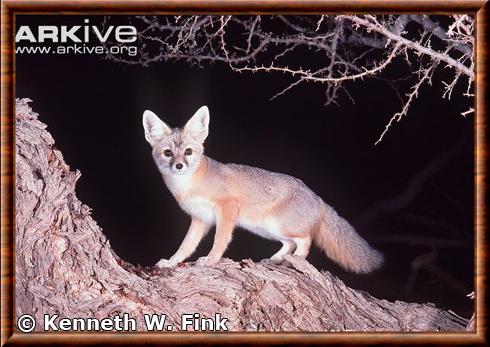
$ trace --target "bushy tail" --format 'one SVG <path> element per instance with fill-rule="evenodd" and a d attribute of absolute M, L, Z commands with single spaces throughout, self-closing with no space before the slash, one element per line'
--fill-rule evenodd
<path fill-rule="evenodd" d="M 347 270 L 356 273 L 368 273 L 373 271 L 381 266 L 383 262 L 383 255 L 379 252 L 371 247 L 354 229 L 347 221 L 336 213 L 334 209 L 325 204 L 325 212 L 320 227 L 315 229 L 314 241 L 326 254 L 330 258 Z"/>

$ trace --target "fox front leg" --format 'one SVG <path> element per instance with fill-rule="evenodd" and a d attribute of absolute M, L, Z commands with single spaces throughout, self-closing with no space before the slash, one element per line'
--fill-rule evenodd
<path fill-rule="evenodd" d="M 230 202 L 223 205 L 217 212 L 217 216 L 216 233 L 213 246 L 208 256 L 199 258 L 196 263 L 198 266 L 213 265 L 219 261 L 223 255 L 230 241 L 231 241 L 232 233 L 237 221 L 239 212 L 238 205 L 234 202 Z"/>
<path fill-rule="evenodd" d="M 195 250 L 202 239 L 209 230 L 210 226 L 204 222 L 196 218 L 193 218 L 191 224 L 187 233 L 181 245 L 178 250 L 169 260 L 165 259 L 162 259 L 155 265 L 160 268 L 165 268 L 172 267 L 188 258 Z"/>

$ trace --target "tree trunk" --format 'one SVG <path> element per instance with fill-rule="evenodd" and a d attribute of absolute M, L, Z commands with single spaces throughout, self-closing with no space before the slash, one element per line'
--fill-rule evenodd
<path fill-rule="evenodd" d="M 340 280 L 328 272 L 320 272 L 305 260 L 292 256 L 287 257 L 287 264 L 279 265 L 224 259 L 214 266 L 197 266 L 192 263 L 185 263 L 171 269 L 137 268 L 119 258 L 112 250 L 108 241 L 90 214 L 90 208 L 79 201 L 75 193 L 76 182 L 80 175 L 79 171 L 72 172 L 64 161 L 61 152 L 54 147 L 54 140 L 28 105 L 29 99 L 21 99 L 16 102 L 16 316 L 32 314 L 41 323 L 45 314 L 57 314 L 61 317 L 77 317 L 104 318 L 127 313 L 138 322 L 137 331 L 146 330 L 142 314 L 166 314 L 168 322 L 180 331 L 181 315 L 185 313 L 198 313 L 203 317 L 214 317 L 216 312 L 228 319 L 228 330 L 244 331 L 464 331 L 467 321 L 450 312 L 441 310 L 430 304 L 418 304 L 376 299 L 364 292 L 349 288 Z M 35 330 L 43 331 L 39 323 Z"/>

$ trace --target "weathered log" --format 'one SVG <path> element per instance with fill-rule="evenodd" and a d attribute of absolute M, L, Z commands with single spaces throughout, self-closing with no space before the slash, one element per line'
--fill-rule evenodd
<path fill-rule="evenodd" d="M 61 317 L 91 317 L 100 319 L 126 313 L 138 321 L 138 331 L 146 330 L 142 314 L 167 314 L 167 322 L 180 329 L 181 314 L 197 313 L 205 317 L 214 317 L 216 312 L 229 319 L 228 329 L 237 331 L 464 331 L 468 320 L 429 304 L 419 304 L 377 299 L 364 292 L 347 287 L 341 280 L 327 272 L 320 272 L 305 260 L 288 255 L 286 264 L 276 265 L 245 260 L 237 262 L 225 258 L 214 266 L 197 266 L 192 263 L 185 263 L 172 269 L 140 268 L 122 261 L 112 250 L 108 241 L 90 214 L 90 208 L 76 199 L 75 188 L 80 171 L 72 171 L 64 161 L 61 152 L 54 147 L 54 140 L 28 104 L 29 99 L 20 99 L 16 105 L 16 315 L 31 314 L 41 323 L 45 314 L 57 314 Z M 39 323 L 35 330 L 43 330 Z"/>

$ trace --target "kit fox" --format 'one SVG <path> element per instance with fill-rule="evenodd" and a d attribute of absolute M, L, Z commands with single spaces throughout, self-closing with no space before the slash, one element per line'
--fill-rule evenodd
<path fill-rule="evenodd" d="M 360 273 L 368 273 L 379 267 L 383 261 L 382 255 L 361 238 L 347 221 L 338 214 L 300 180 L 285 174 L 271 172 L 258 168 L 234 164 L 223 164 L 208 157 L 203 154 L 203 144 L 207 136 L 210 117 L 207 106 L 202 106 L 190 119 L 183 128 L 171 128 L 149 110 L 143 113 L 143 122 L 146 139 L 152 147 L 152 155 L 166 185 L 184 211 L 192 217 L 191 225 L 179 249 L 169 260 L 163 258 L 155 265 L 160 268 L 172 267 L 188 258 L 195 250 L 203 237 L 212 226 L 216 225 L 216 232 L 212 248 L 208 256 L 199 258 L 197 265 L 214 265 L 223 255 L 232 237 L 233 230 L 237 225 L 264 238 L 280 241 L 283 247 L 269 259 L 275 263 L 281 262 L 284 255 L 292 253 L 301 257 L 306 257 L 313 241 L 333 260 L 349 271 Z"/>

